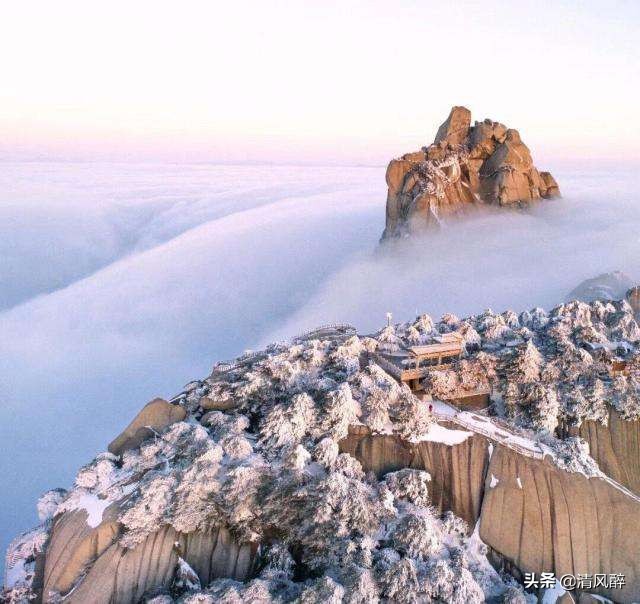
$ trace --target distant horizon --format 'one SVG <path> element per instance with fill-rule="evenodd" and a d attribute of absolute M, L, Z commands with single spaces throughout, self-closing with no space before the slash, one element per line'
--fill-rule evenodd
<path fill-rule="evenodd" d="M 259 167 L 334 168 L 379 168 L 385 170 L 389 161 L 403 154 L 397 154 L 384 161 L 367 163 L 363 162 L 335 162 L 323 161 L 319 159 L 296 162 L 284 160 L 265 161 L 253 160 L 225 160 L 161 158 L 145 157 L 130 159 L 119 158 L 69 157 L 30 157 L 20 158 L 0 157 L 0 164 L 96 164 L 119 165 L 155 165 L 198 166 Z M 621 158 L 599 157 L 586 157 L 557 159 L 550 161 L 539 155 L 533 157 L 540 171 L 556 169 L 566 170 L 593 169 L 610 170 L 614 165 L 622 171 L 639 169 L 640 164 L 640 158 L 627 158 L 621 162 Z M 408 149 L 402 153 L 408 153 L 412 149 Z"/>
<path fill-rule="evenodd" d="M 5 62 L 0 100 L 0 158 L 12 159 L 212 161 L 221 164 L 379 165 L 430 142 L 454 104 L 469 107 L 473 120 L 493 119 L 519 131 L 538 165 L 562 160 L 626 162 L 640 155 L 640 130 L 634 93 L 639 74 L 640 50 L 636 43 L 640 3 L 624 0 L 603 4 L 589 0 L 577 6 L 565 3 L 525 0 L 514 5 L 498 0 L 477 3 L 461 0 L 451 5 L 428 1 L 403 0 L 392 8 L 380 0 L 291 4 L 275 0 L 238 5 L 194 0 L 162 4 L 141 0 L 133 5 L 120 0 L 105 5 L 69 0 L 54 4 L 32 0 L 7 6 L 0 51 L 13 60 Z"/>

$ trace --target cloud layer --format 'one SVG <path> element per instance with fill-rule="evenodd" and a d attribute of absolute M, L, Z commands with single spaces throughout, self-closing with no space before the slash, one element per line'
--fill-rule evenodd
<path fill-rule="evenodd" d="M 44 489 L 69 483 L 77 466 L 99 452 L 150 397 L 172 395 L 190 378 L 206 375 L 212 363 L 271 340 L 285 338 L 323 322 L 351 321 L 364 332 L 378 328 L 388 310 L 400 321 L 418 312 L 468 314 L 490 306 L 496 309 L 554 305 L 582 279 L 616 268 L 640 277 L 638 177 L 633 175 L 557 174 L 566 199 L 541 204 L 530 212 L 479 212 L 431 237 L 381 251 L 376 244 L 383 227 L 385 190 L 383 169 L 359 168 L 94 166 L 16 165 L 0 182 L 1 254 L 12 261 L 0 271 L 4 311 L 0 312 L 0 440 L 5 445 L 0 470 L 8 484 L 0 512 L 1 544 L 34 521 L 34 499 Z"/>

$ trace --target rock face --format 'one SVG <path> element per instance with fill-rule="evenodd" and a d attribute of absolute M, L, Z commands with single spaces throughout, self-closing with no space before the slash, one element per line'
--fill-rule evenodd
<path fill-rule="evenodd" d="M 471 126 L 471 112 L 464 107 L 453 107 L 448 118 L 439 128 L 434 143 L 416 152 L 406 154 L 390 162 L 386 174 L 388 189 L 386 213 L 386 226 L 382 240 L 422 231 L 439 223 L 439 217 L 459 212 L 470 205 L 484 203 L 506 206 L 528 203 L 541 198 L 552 198 L 560 195 L 559 188 L 553 176 L 547 172 L 539 172 L 534 165 L 529 149 L 522 141 L 518 131 L 487 119 Z"/>
<path fill-rule="evenodd" d="M 521 572 L 555 572 L 558 577 L 564 574 L 596 574 L 623 573 L 627 577 L 624 589 L 598 589 L 593 592 L 617 602 L 628 603 L 638 601 L 640 594 L 640 502 L 607 481 L 561 470 L 548 459 L 531 459 L 490 441 L 477 433 L 457 446 L 434 442 L 406 443 L 396 436 L 373 435 L 357 426 L 340 444 L 341 449 L 357 457 L 365 469 L 380 475 L 404 467 L 424 469 L 432 475 L 433 503 L 441 509 L 450 509 L 473 527 L 479 519 L 479 537 L 495 552 L 502 563 Z"/>
<path fill-rule="evenodd" d="M 624 420 L 616 410 L 611 409 L 606 427 L 601 421 L 584 421 L 579 428 L 579 435 L 589 443 L 590 454 L 597 462 L 601 470 L 613 479 L 640 496 L 640 466 L 637 462 L 640 458 L 640 422 Z"/>
<path fill-rule="evenodd" d="M 142 442 L 152 434 L 152 430 L 159 431 L 176 422 L 185 419 L 186 411 L 178 405 L 173 405 L 159 397 L 147 403 L 122 433 L 115 438 L 108 446 L 109 452 L 115 455 L 121 455 L 124 451 L 138 447 Z"/>
<path fill-rule="evenodd" d="M 638 519 L 640 503 L 600 478 L 587 478 L 579 473 L 567 473 L 546 460 L 540 461 L 527 458 L 498 446 L 491 458 L 482 506 L 480 528 L 480 538 L 523 572 L 540 572 L 551 569 L 558 577 L 564 575 L 623 573 L 627 583 L 623 589 L 598 588 L 593 591 L 616 602 L 636 602 L 640 598 L 639 571 L 640 549 Z"/>
<path fill-rule="evenodd" d="M 634 286 L 626 292 L 625 298 L 632 308 L 635 314 L 636 320 L 640 320 L 640 286 Z"/>
<path fill-rule="evenodd" d="M 147 537 L 142 543 L 131 549 L 124 548 L 116 542 L 121 529 L 116 519 L 117 506 L 111 506 L 105 513 L 103 521 L 95 528 L 88 526 L 86 512 L 82 510 L 69 511 L 56 519 L 46 554 L 42 602 L 56 602 L 59 595 L 66 596 L 65 602 L 81 604 L 136 603 L 150 590 L 169 587 L 174 577 L 178 560 L 176 543 L 185 560 L 197 573 L 204 584 L 218 577 L 246 579 L 252 572 L 257 545 L 238 545 L 225 528 L 182 534 L 167 526 Z"/>
<path fill-rule="evenodd" d="M 366 471 L 373 471 L 379 478 L 390 472 L 405 468 L 426 470 L 431 474 L 430 491 L 431 502 L 441 513 L 447 510 L 451 510 L 466 521 L 470 526 L 474 526 L 479 518 L 485 479 L 489 458 L 486 440 L 480 436 L 474 435 L 468 438 L 462 443 L 454 447 L 435 442 L 423 442 L 413 446 L 394 435 L 371 435 L 369 430 L 363 426 L 353 426 L 348 437 L 340 442 L 340 449 L 358 459 Z"/>

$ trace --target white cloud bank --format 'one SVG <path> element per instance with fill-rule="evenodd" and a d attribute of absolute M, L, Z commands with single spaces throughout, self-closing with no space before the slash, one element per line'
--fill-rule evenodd
<path fill-rule="evenodd" d="M 483 213 L 454 224 L 437 235 L 383 253 L 375 248 L 384 224 L 384 172 L 382 168 L 148 167 L 42 166 L 16 166 L 23 178 L 2 177 L 0 217 L 0 236 L 5 242 L 1 255 L 12 258 L 11 271 L 0 269 L 7 310 L 0 313 L 0 472 L 7 486 L 0 510 L 0 544 L 34 521 L 35 497 L 44 489 L 67 484 L 78 465 L 103 448 L 149 398 L 174 394 L 186 380 L 207 374 L 212 363 L 270 340 L 284 338 L 326 321 L 350 321 L 366 332 L 380 326 L 388 309 L 400 320 L 419 312 L 467 314 L 490 306 L 497 310 L 555 304 L 582 279 L 615 268 L 640 277 L 638 179 L 637 175 L 557 175 L 566 199 L 541 204 L 530 213 Z"/>

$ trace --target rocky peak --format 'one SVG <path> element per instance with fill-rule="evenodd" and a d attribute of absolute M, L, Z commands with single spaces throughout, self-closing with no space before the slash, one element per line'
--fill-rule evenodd
<path fill-rule="evenodd" d="M 439 143 L 445 140 L 453 145 L 462 144 L 468 135 L 471 121 L 471 113 L 467 108 L 460 106 L 454 106 L 451 111 L 449 116 L 445 122 L 439 128 L 434 143 Z"/>
<path fill-rule="evenodd" d="M 529 150 L 523 142 L 518 131 L 488 119 L 471 125 L 471 112 L 465 107 L 455 106 L 438 130 L 433 144 L 389 162 L 386 175 L 388 190 L 384 239 L 406 235 L 439 225 L 440 217 L 460 212 L 470 205 L 484 203 L 505 206 L 524 205 L 542 198 L 552 198 L 560 195 L 558 184 L 550 173 L 537 171 Z"/>

